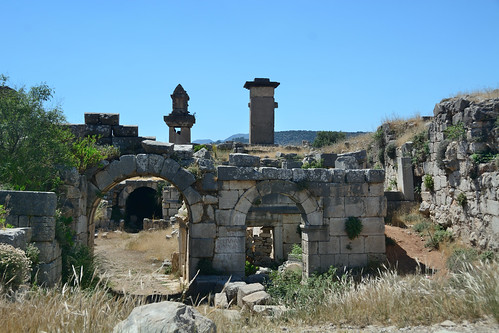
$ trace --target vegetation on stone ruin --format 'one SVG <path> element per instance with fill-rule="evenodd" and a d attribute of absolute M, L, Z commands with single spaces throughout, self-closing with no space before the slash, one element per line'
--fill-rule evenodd
<path fill-rule="evenodd" d="M 0 243 L 0 288 L 11 289 L 17 290 L 20 285 L 28 281 L 30 277 L 31 269 L 31 262 L 24 251 L 18 248 L 15 248 L 11 245 Z"/>
<path fill-rule="evenodd" d="M 77 139 L 71 144 L 72 164 L 77 168 L 80 173 L 84 172 L 88 167 L 98 166 L 98 163 L 106 159 L 111 158 L 119 157 L 119 149 L 115 147 L 107 145 L 102 146 L 97 144 L 98 137 L 96 135 Z"/>
<path fill-rule="evenodd" d="M 445 129 L 444 131 L 446 138 L 447 138 L 454 141 L 459 140 L 463 140 L 465 136 L 465 130 L 462 122 L 460 122 L 455 125 L 450 126 Z"/>
<path fill-rule="evenodd" d="M 345 222 L 345 231 L 347 234 L 348 238 L 352 240 L 359 236 L 363 228 L 362 221 L 357 217 L 348 217 Z"/>
<path fill-rule="evenodd" d="M 331 145 L 337 142 L 337 141 L 345 139 L 346 137 L 345 133 L 341 132 L 331 131 L 318 131 L 315 139 L 312 144 L 312 146 L 318 148 Z"/>
<path fill-rule="evenodd" d="M 432 175 L 428 175 L 428 174 L 424 176 L 423 181 L 424 184 L 427 190 L 429 190 L 431 192 L 435 191 L 434 190 L 434 181 Z"/>

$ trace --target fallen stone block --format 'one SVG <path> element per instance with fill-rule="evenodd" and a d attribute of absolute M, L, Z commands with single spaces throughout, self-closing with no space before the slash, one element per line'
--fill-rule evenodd
<path fill-rule="evenodd" d="M 262 290 L 263 291 L 258 291 L 250 294 L 242 298 L 243 309 L 245 307 L 251 310 L 253 310 L 254 306 L 257 305 L 267 304 L 270 300 L 271 298 L 269 294 Z"/>
<path fill-rule="evenodd" d="M 254 293 L 261 291 L 264 291 L 264 287 L 262 284 L 258 283 L 252 283 L 254 284 L 249 284 L 242 286 L 239 287 L 237 295 L 237 305 L 242 308 L 244 304 L 243 302 L 243 298 L 248 295 Z"/>

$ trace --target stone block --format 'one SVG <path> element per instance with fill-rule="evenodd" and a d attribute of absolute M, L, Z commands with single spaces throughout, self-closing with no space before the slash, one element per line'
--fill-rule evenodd
<path fill-rule="evenodd" d="M 220 308 L 224 309 L 229 307 L 229 305 L 226 293 L 224 292 L 220 293 L 215 293 L 214 300 L 214 305 L 216 308 Z"/>
<path fill-rule="evenodd" d="M 113 161 L 109 167 L 108 169 L 109 169 L 110 174 L 114 174 L 113 173 L 110 169 L 115 168 L 119 169 L 119 171 L 117 174 L 123 175 L 121 176 L 135 175 L 137 166 L 136 165 L 136 156 L 134 155 L 122 155 L 119 160 L 119 165 L 118 162 Z M 113 167 L 113 165 L 117 166 Z"/>
<path fill-rule="evenodd" d="M 191 237 L 190 240 L 190 247 L 191 245 L 190 252 L 191 256 L 199 258 L 210 258 L 213 256 L 214 244 L 214 239 L 204 238 L 195 238 Z"/>
<path fill-rule="evenodd" d="M 349 254 L 356 253 L 365 253 L 365 238 L 367 237 L 361 236 L 351 240 L 346 236 L 340 236 L 340 252 Z"/>
<path fill-rule="evenodd" d="M 382 196 L 378 197 L 369 197 L 363 198 L 365 205 L 365 215 L 368 216 L 384 216 L 387 214 L 384 214 L 385 210 L 384 206 L 385 202 L 385 198 Z"/>
<path fill-rule="evenodd" d="M 40 262 L 45 263 L 49 263 L 61 256 L 61 249 L 58 242 L 55 240 L 51 242 L 35 242 L 34 245 L 36 247 L 40 250 L 39 259 Z"/>
<path fill-rule="evenodd" d="M 164 162 L 160 175 L 166 179 L 170 181 L 172 180 L 177 173 L 180 168 L 180 164 L 175 161 L 175 160 L 168 158 L 164 160 Z"/>
<path fill-rule="evenodd" d="M 221 190 L 246 190 L 256 185 L 256 181 L 250 180 L 242 180 L 238 181 L 236 180 L 232 180 L 230 181 L 226 181 L 222 182 Z"/>
<path fill-rule="evenodd" d="M 348 195 L 352 196 L 356 196 L 361 197 L 368 196 L 369 185 L 366 183 L 350 183 L 352 184 L 348 185 L 349 189 Z"/>
<path fill-rule="evenodd" d="M 368 253 L 384 253 L 386 252 L 385 243 L 385 236 L 384 234 L 382 235 L 375 235 L 377 236 L 372 235 L 365 238 L 365 251 Z"/>
<path fill-rule="evenodd" d="M 306 181 L 307 180 L 311 182 L 318 182 L 329 183 L 332 181 L 332 177 L 333 177 L 332 173 L 327 169 L 317 168 L 319 169 L 304 169 Z"/>
<path fill-rule="evenodd" d="M 348 267 L 348 254 L 336 254 L 335 257 L 335 266 L 338 267 Z"/>
<path fill-rule="evenodd" d="M 260 162 L 260 166 L 261 165 L 265 167 L 270 167 L 279 168 L 281 165 L 280 161 L 276 159 L 266 158 L 262 158 Z"/>
<path fill-rule="evenodd" d="M 327 241 L 322 241 L 318 243 L 319 247 L 318 252 L 321 256 L 327 254 L 335 254 L 340 253 L 340 241 L 339 237 L 333 237 L 328 237 Z"/>
<path fill-rule="evenodd" d="M 358 169 L 359 165 L 355 157 L 351 156 L 341 156 L 341 155 L 336 158 L 335 163 L 335 168 L 338 169 Z"/>
<path fill-rule="evenodd" d="M 203 201 L 201 195 L 191 187 L 187 187 L 183 192 L 184 197 L 189 205 L 192 205 Z"/>
<path fill-rule="evenodd" d="M 228 301 L 231 302 L 237 302 L 237 294 L 240 287 L 246 285 L 246 283 L 242 281 L 237 281 L 233 282 L 230 282 L 226 284 L 225 288 L 225 292 L 227 296 Z"/>
<path fill-rule="evenodd" d="M 326 197 L 323 199 L 324 207 L 324 217 L 345 217 L 345 198 L 343 197 Z"/>
<path fill-rule="evenodd" d="M 331 153 L 316 153 L 314 157 L 315 160 L 318 161 L 322 161 L 322 164 L 324 168 L 334 168 L 335 166 L 335 162 L 337 158 L 337 154 Z"/>
<path fill-rule="evenodd" d="M 366 181 L 365 177 L 365 170 L 347 170 L 346 173 L 346 182 L 349 183 L 362 183 Z"/>
<path fill-rule="evenodd" d="M 255 305 L 264 305 L 271 301 L 270 300 L 271 298 L 269 294 L 262 290 L 263 291 L 259 291 L 249 294 L 242 298 L 242 301 L 243 307 L 247 307 L 248 309 L 252 310 Z"/>
<path fill-rule="evenodd" d="M 215 166 L 213 161 L 209 159 L 198 159 L 197 162 L 198 165 L 200 170 L 204 172 L 215 172 L 216 170 Z"/>
<path fill-rule="evenodd" d="M 89 125 L 109 125 L 113 126 L 119 125 L 119 113 L 86 113 L 84 114 L 85 124 Z"/>
<path fill-rule="evenodd" d="M 384 217 L 369 217 L 367 218 L 363 218 L 361 219 L 363 227 L 362 230 L 361 235 L 384 235 L 385 229 Z"/>
<path fill-rule="evenodd" d="M 148 173 L 149 155 L 147 154 L 138 154 L 136 158 L 137 172 L 138 174 L 143 175 Z"/>
<path fill-rule="evenodd" d="M 221 237 L 246 237 L 246 228 L 243 226 L 218 226 L 218 236 Z"/>
<path fill-rule="evenodd" d="M 228 191 L 219 191 L 219 208 L 222 209 L 230 209 L 234 208 L 239 198 L 239 194 L 237 190 L 230 190 Z"/>
<path fill-rule="evenodd" d="M 141 144 L 143 148 L 146 153 L 162 155 L 166 155 L 168 157 L 172 155 L 174 150 L 174 144 L 172 143 L 168 143 L 151 140 L 142 140 Z"/>
<path fill-rule="evenodd" d="M 216 224 L 214 223 L 198 223 L 196 224 L 192 224 L 190 227 L 190 236 L 193 238 L 214 238 L 216 235 Z"/>
<path fill-rule="evenodd" d="M 174 152 L 173 152 L 177 160 L 191 160 L 193 157 L 194 150 L 193 149 L 193 145 L 191 144 L 175 144 L 174 147 Z"/>
<path fill-rule="evenodd" d="M 328 172 L 331 172 L 332 176 L 332 182 L 335 183 L 345 183 L 346 177 L 346 171 L 342 169 L 332 169 Z"/>
<path fill-rule="evenodd" d="M 323 242 L 328 240 L 329 238 L 329 234 L 328 230 L 324 227 L 317 228 L 306 226 L 302 231 L 302 240 L 311 242 L 309 241 Z"/>
<path fill-rule="evenodd" d="M 300 161 L 288 160 L 284 160 L 281 165 L 282 169 L 299 169 L 302 167 L 303 163 Z"/>
<path fill-rule="evenodd" d="M 383 196 L 384 194 L 384 188 L 383 183 L 378 183 L 374 184 L 369 184 L 368 189 L 368 196 Z"/>
<path fill-rule="evenodd" d="M 215 244 L 215 253 L 245 253 L 245 237 L 220 237 L 216 239 Z"/>
<path fill-rule="evenodd" d="M 246 167 L 224 166 L 222 165 L 217 167 L 218 179 L 221 180 L 263 180 L 263 175 L 257 169 L 250 167 Z"/>
<path fill-rule="evenodd" d="M 499 201 L 495 200 L 487 200 L 486 209 L 486 213 L 490 214 L 494 216 L 499 216 Z"/>
<path fill-rule="evenodd" d="M 103 170 L 95 174 L 95 181 L 98 188 L 102 191 L 106 190 L 109 186 L 113 184 L 113 179 L 107 170 Z"/>
<path fill-rule="evenodd" d="M 233 166 L 242 167 L 259 167 L 260 165 L 260 157 L 247 154 L 239 153 L 232 153 L 234 154 L 229 154 L 229 165 Z"/>
<path fill-rule="evenodd" d="M 366 170 L 365 173 L 366 179 L 368 183 L 384 183 L 385 177 L 385 172 L 384 170 L 370 169 L 368 170 Z"/>
<path fill-rule="evenodd" d="M 207 173 L 203 175 L 202 182 L 202 189 L 205 191 L 216 191 L 218 188 L 218 183 L 215 174 L 211 173 Z"/>
<path fill-rule="evenodd" d="M 161 173 L 162 169 L 165 159 L 163 156 L 155 154 L 149 154 L 148 169 L 148 173 L 154 175 L 158 175 Z"/>
<path fill-rule="evenodd" d="M 30 228 L 7 228 L 5 229 L 0 229 L 0 243 L 4 243 L 20 249 L 25 250 L 30 240 L 31 231 Z"/>
<path fill-rule="evenodd" d="M 31 241 L 36 242 L 52 242 L 55 238 L 55 217 L 39 217 L 35 216 L 30 218 L 30 222 L 32 230 L 32 237 Z"/>
<path fill-rule="evenodd" d="M 122 125 L 114 125 L 116 126 L 112 126 L 112 132 L 113 136 L 118 137 L 138 137 L 138 126 Z"/>
<path fill-rule="evenodd" d="M 246 214 L 241 213 L 236 211 L 233 211 L 231 215 L 230 225 L 235 226 L 242 226 L 246 225 Z"/>
<path fill-rule="evenodd" d="M 215 209 L 215 214 L 216 222 L 218 226 L 230 226 L 231 224 L 231 217 L 232 211 L 230 210 L 223 210 L 217 209 L 216 211 Z"/>
<path fill-rule="evenodd" d="M 144 153 L 145 151 L 143 147 L 142 146 L 141 142 L 145 140 L 143 137 L 112 137 L 112 145 L 119 148 L 121 153 L 124 154 L 131 154 Z"/>
<path fill-rule="evenodd" d="M 176 185 L 179 191 L 183 191 L 189 186 L 193 184 L 196 180 L 195 176 L 193 175 L 189 172 L 181 168 L 178 170 L 175 175 L 171 181 L 172 184 Z"/>
<path fill-rule="evenodd" d="M 201 221 L 203 216 L 204 208 L 202 203 L 197 203 L 189 206 L 190 210 L 191 219 L 192 223 L 197 223 Z"/>
<path fill-rule="evenodd" d="M 50 192 L 15 191 L 8 191 L 2 190 L 0 193 L 0 204 L 6 206 L 10 211 L 10 215 L 40 216 L 54 216 L 57 202 L 56 193 Z M 6 201 L 8 196 L 8 204 Z M 29 205 L 25 204 L 29 202 Z"/>
<path fill-rule="evenodd" d="M 263 176 L 263 179 L 276 180 L 291 180 L 293 176 L 293 171 L 290 169 L 286 169 L 267 167 L 263 167 L 259 169 Z"/>
<path fill-rule="evenodd" d="M 263 290 L 265 289 L 263 285 L 259 283 L 253 283 L 251 284 L 243 285 L 238 288 L 237 299 L 237 305 L 242 308 L 244 304 L 242 299 L 248 295 L 261 291 L 265 291 Z"/>
<path fill-rule="evenodd" d="M 306 171 L 305 169 L 296 168 L 292 169 L 293 175 L 293 176 L 292 180 L 295 182 L 303 182 L 307 180 L 307 176 Z"/>
<path fill-rule="evenodd" d="M 229 253 L 231 254 L 223 253 L 225 254 L 219 253 L 215 253 L 213 257 L 213 268 L 219 271 L 221 271 L 234 276 L 244 276 L 245 272 L 244 273 L 246 254 L 244 253 Z"/>
<path fill-rule="evenodd" d="M 112 127 L 108 125 L 96 125 L 90 124 L 86 126 L 86 129 L 85 136 L 97 136 L 101 138 L 111 138 L 112 136 Z"/>
<path fill-rule="evenodd" d="M 326 271 L 330 266 L 335 266 L 335 254 L 321 254 L 320 257 L 320 266 L 322 271 Z"/>
<path fill-rule="evenodd" d="M 61 277 L 62 267 L 62 261 L 60 256 L 57 259 L 49 263 L 40 264 L 38 269 L 37 280 L 39 285 L 49 287 L 53 286 L 59 281 Z"/>
<path fill-rule="evenodd" d="M 367 254 L 362 254 L 358 253 L 360 254 L 349 254 L 348 257 L 348 267 L 354 268 L 355 267 L 363 267 L 367 266 Z"/>
<path fill-rule="evenodd" d="M 364 198 L 360 197 L 346 197 L 344 198 L 345 202 L 345 216 L 349 217 L 350 216 L 364 216 L 365 214 L 365 205 Z"/>

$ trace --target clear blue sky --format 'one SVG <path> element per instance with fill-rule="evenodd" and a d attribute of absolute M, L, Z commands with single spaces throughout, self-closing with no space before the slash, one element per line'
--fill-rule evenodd
<path fill-rule="evenodd" d="M 321 130 L 370 131 L 375 129 L 385 117 L 395 114 L 406 117 L 417 113 L 431 115 L 435 103 L 457 92 L 488 88 L 499 88 L 499 0 L 458 1 L 267 1 L 50 1 L 0 0 L 1 33 L 0 72 L 9 76 L 11 84 L 29 86 L 43 82 L 56 89 L 55 96 L 70 123 L 83 123 L 85 112 L 120 113 L 121 124 L 138 125 L 141 136 L 156 136 L 159 141 L 168 141 L 167 127 L 162 117 L 172 111 L 170 95 L 179 82 L 191 96 L 189 110 L 196 113 L 197 121 L 192 130 L 192 139 L 223 139 L 235 133 L 249 133 L 249 94 L 242 84 L 256 77 L 267 77 L 281 83 L 274 94 L 279 107 L 276 111 L 276 130 Z"/>

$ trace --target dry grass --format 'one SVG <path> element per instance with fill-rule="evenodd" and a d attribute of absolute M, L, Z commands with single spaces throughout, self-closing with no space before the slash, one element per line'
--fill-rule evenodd
<path fill-rule="evenodd" d="M 417 114 L 408 118 L 403 118 L 396 115 L 393 115 L 384 119 L 382 124 L 388 123 L 391 130 L 395 133 L 396 141 L 396 145 L 399 147 L 406 142 L 411 141 L 414 136 L 419 133 L 426 129 L 426 123 L 420 115 Z"/>
<path fill-rule="evenodd" d="M 199 310 L 215 321 L 219 332 L 233 332 L 237 331 L 254 332 L 282 332 L 284 326 L 293 331 L 312 325 L 340 325 L 345 324 L 363 327 L 369 325 L 395 325 L 399 327 L 436 324 L 446 320 L 459 322 L 465 320 L 473 321 L 488 316 L 493 317 L 497 322 L 499 318 L 499 265 L 495 263 L 481 263 L 476 266 L 468 266 L 468 271 L 443 277 L 429 277 L 423 274 L 400 276 L 391 271 L 387 271 L 374 278 L 366 278 L 359 283 L 346 285 L 338 291 L 328 291 L 323 304 L 311 304 L 303 308 L 290 311 L 281 318 L 267 318 L 257 315 L 246 314 L 239 320 L 230 320 L 220 313 L 208 308 L 200 308 Z"/>
<path fill-rule="evenodd" d="M 142 231 L 137 234 L 132 234 L 130 238 L 127 239 L 123 247 L 128 250 L 143 252 L 145 258 L 155 258 L 161 260 L 166 258 L 170 259 L 171 253 L 178 251 L 178 241 L 176 237 L 172 237 L 171 239 L 166 239 L 165 236 L 171 234 L 173 229 L 171 227 L 162 230 Z"/>
<path fill-rule="evenodd" d="M 443 99 L 441 102 L 447 101 L 453 99 L 460 98 L 464 98 L 471 101 L 476 102 L 480 102 L 489 99 L 495 99 L 499 98 L 499 89 L 486 88 L 473 91 L 469 91 L 459 92 L 457 93 L 453 96 L 449 98 Z"/>
<path fill-rule="evenodd" d="M 137 299 L 129 297 L 111 297 L 103 287 L 99 286 L 93 290 L 83 290 L 76 286 L 66 286 L 47 289 L 34 289 L 24 293 L 20 293 L 11 298 L 0 293 L 0 305 L 1 331 L 6 333 L 14 332 L 110 332 L 119 321 L 124 320 L 138 303 Z"/>
<path fill-rule="evenodd" d="M 373 133 L 367 133 L 348 138 L 348 139 L 336 143 L 330 146 L 324 147 L 321 150 L 327 153 L 335 153 L 337 154 L 362 150 L 368 149 L 369 145 L 373 142 Z"/>

